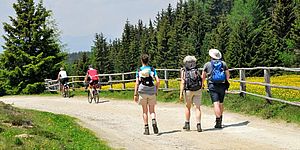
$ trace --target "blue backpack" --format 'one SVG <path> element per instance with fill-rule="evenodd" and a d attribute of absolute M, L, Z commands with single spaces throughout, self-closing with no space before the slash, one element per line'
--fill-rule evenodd
<path fill-rule="evenodd" d="M 220 61 L 214 61 L 216 62 L 211 61 L 212 71 L 210 80 L 214 83 L 224 83 L 226 79 L 226 75 L 223 67 L 223 63 Z"/>

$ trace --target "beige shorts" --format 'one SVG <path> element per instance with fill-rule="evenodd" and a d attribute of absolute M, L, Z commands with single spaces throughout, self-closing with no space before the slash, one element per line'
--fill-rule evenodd
<path fill-rule="evenodd" d="M 138 104 L 141 105 L 156 105 L 157 101 L 156 103 L 156 95 L 155 94 L 153 95 L 143 94 L 139 94 L 139 99 Z"/>
<path fill-rule="evenodd" d="M 201 104 L 202 92 L 201 88 L 200 90 L 194 91 L 188 91 L 188 90 L 183 92 L 184 94 L 185 102 L 188 104 L 193 104 L 197 106 L 200 106 Z"/>

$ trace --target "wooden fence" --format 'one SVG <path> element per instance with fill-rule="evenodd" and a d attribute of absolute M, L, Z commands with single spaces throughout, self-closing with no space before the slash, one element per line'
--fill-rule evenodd
<path fill-rule="evenodd" d="M 240 79 L 238 80 L 230 79 L 230 81 L 235 82 L 240 82 L 240 89 L 237 91 L 229 91 L 229 93 L 238 93 L 243 97 L 247 94 L 259 97 L 266 99 L 269 104 L 272 101 L 276 101 L 296 106 L 300 106 L 300 102 L 291 102 L 284 100 L 272 97 L 271 88 L 277 88 L 295 90 L 300 90 L 300 87 L 290 86 L 286 86 L 270 84 L 271 83 L 270 76 L 271 78 L 270 70 L 279 70 L 295 72 L 300 72 L 300 68 L 295 68 L 275 67 L 256 67 L 252 68 L 237 68 L 229 69 L 229 71 L 239 71 L 239 75 Z M 133 88 L 126 88 L 126 83 L 130 82 L 134 82 L 135 80 L 134 78 L 126 79 L 125 76 L 135 77 L 135 72 L 129 72 L 125 73 L 103 74 L 99 74 L 99 77 L 108 77 L 108 81 L 104 82 L 100 80 L 101 85 L 108 85 L 110 86 L 109 90 L 133 90 Z M 161 89 L 165 91 L 177 90 L 179 89 L 173 89 L 169 88 L 168 76 L 169 72 L 177 72 L 178 76 L 177 80 L 180 80 L 180 69 L 156 69 L 160 77 L 160 79 L 164 81 L 165 85 Z M 259 82 L 254 82 L 246 81 L 246 71 L 250 70 L 264 70 L 264 77 L 265 83 Z M 249 92 L 246 91 L 246 84 L 248 84 L 264 86 L 266 95 L 261 95 Z M 56 80 L 45 79 L 46 90 L 51 91 L 56 91 L 59 89 L 59 85 Z M 69 82 L 74 89 L 74 83 L 83 83 L 84 76 L 69 76 Z M 114 89 L 112 85 L 116 83 L 122 83 L 122 89 Z M 115 80 L 112 78 L 117 76 L 122 80 Z M 163 73 L 163 77 L 161 76 Z"/>

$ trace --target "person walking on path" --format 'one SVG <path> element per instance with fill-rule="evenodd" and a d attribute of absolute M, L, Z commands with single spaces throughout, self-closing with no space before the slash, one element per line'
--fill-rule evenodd
<path fill-rule="evenodd" d="M 185 124 L 183 128 L 187 131 L 191 130 L 190 129 L 190 121 L 191 111 L 192 104 L 194 104 L 196 108 L 196 119 L 197 123 L 196 127 L 198 132 L 202 132 L 201 123 L 201 108 L 200 110 L 202 93 L 201 86 L 202 88 L 202 82 L 201 75 L 196 64 L 196 60 L 195 56 L 186 56 L 183 61 L 184 65 L 185 66 L 181 69 L 181 73 L 180 94 L 180 100 L 181 102 L 184 96 L 185 102 Z"/>
<path fill-rule="evenodd" d="M 149 56 L 146 54 L 142 54 L 141 58 L 142 66 L 137 70 L 136 75 L 136 81 L 134 93 L 134 101 L 138 103 L 138 104 L 142 106 L 143 113 L 143 117 L 145 128 L 144 135 L 149 135 L 150 134 L 149 130 L 148 119 L 148 112 L 149 112 L 152 119 L 152 124 L 153 130 L 155 134 L 158 134 L 158 129 L 156 119 L 155 106 L 157 102 L 156 103 L 156 98 L 159 87 L 160 81 L 156 71 L 153 67 L 149 66 Z M 154 80 L 156 80 L 156 84 L 155 85 Z"/>
<path fill-rule="evenodd" d="M 210 49 L 209 52 L 209 56 L 211 57 L 211 61 L 206 63 L 205 63 L 202 74 L 202 82 L 203 84 L 207 76 L 208 82 L 208 87 L 210 95 L 214 108 L 214 110 L 216 118 L 216 123 L 214 127 L 217 128 L 222 128 L 222 123 L 224 107 L 223 102 L 224 102 L 225 92 L 229 87 L 229 83 L 228 81 L 230 76 L 229 72 L 228 67 L 224 61 L 221 61 L 222 55 L 220 51 L 216 49 Z"/>

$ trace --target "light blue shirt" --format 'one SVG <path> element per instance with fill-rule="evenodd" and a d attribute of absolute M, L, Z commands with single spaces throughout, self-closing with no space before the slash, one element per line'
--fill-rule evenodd
<path fill-rule="evenodd" d="M 153 67 L 148 66 L 143 66 L 141 67 L 140 68 L 140 69 L 136 71 L 136 77 L 140 82 L 142 77 L 149 77 L 149 76 L 153 78 L 153 82 L 156 76 L 157 78 L 158 76 L 156 70 L 155 71 L 154 67 L 152 72 L 151 69 Z M 139 84 L 138 91 L 138 93 L 145 94 L 153 95 L 156 94 L 156 86 L 151 86 L 153 87 L 146 86 L 142 84 Z"/>

